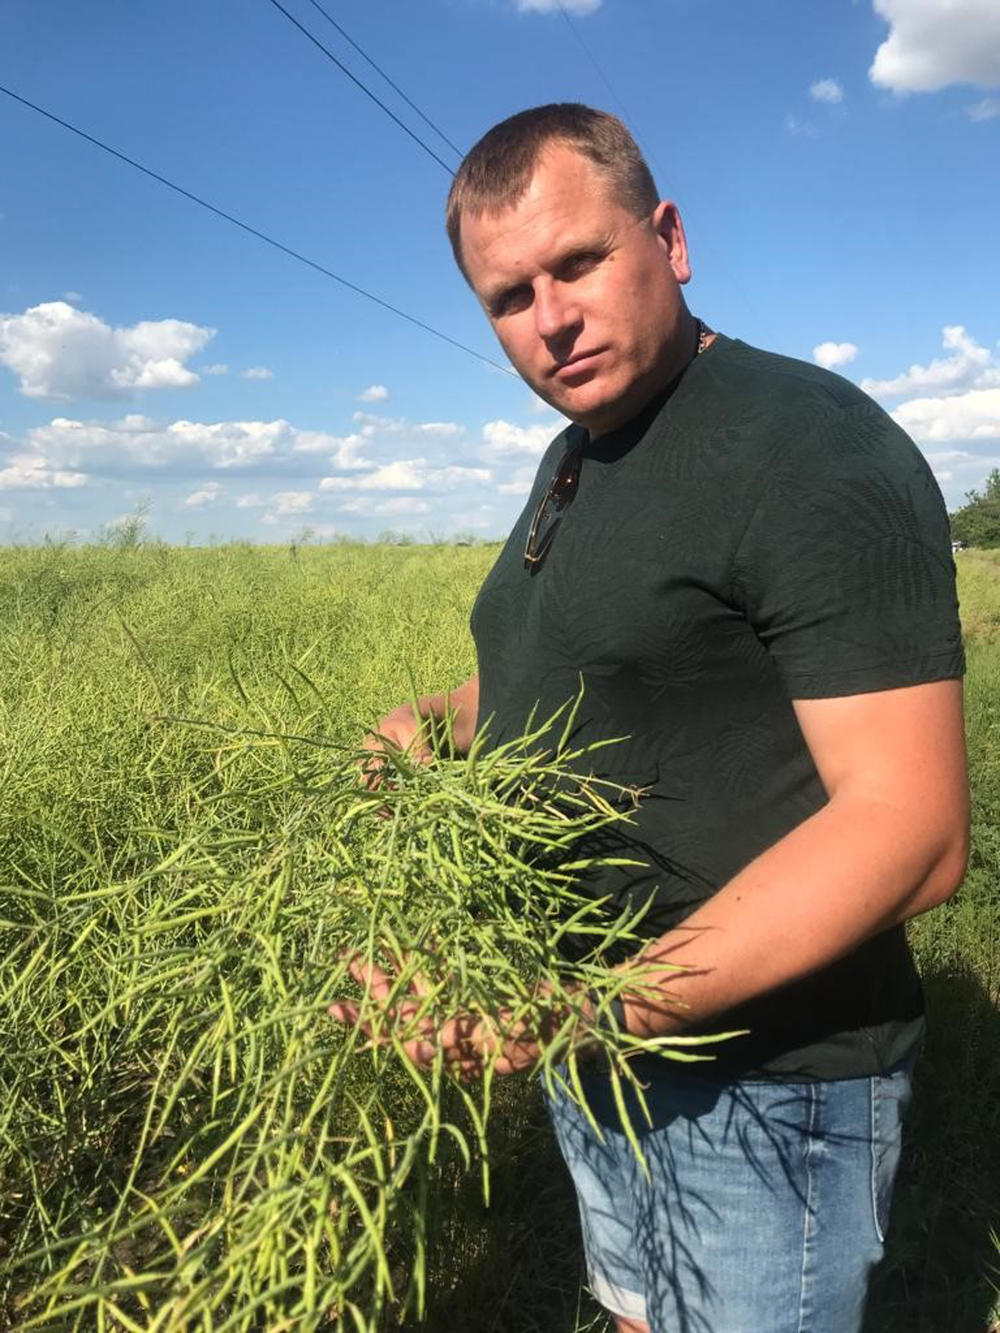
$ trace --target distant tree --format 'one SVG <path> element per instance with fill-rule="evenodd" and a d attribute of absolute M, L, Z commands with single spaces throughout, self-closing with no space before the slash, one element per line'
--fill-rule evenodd
<path fill-rule="evenodd" d="M 967 546 L 986 547 L 1000 547 L 1000 469 L 993 469 L 986 479 L 982 491 L 972 490 L 966 493 L 966 504 L 950 515 L 953 540 L 964 542 Z"/>

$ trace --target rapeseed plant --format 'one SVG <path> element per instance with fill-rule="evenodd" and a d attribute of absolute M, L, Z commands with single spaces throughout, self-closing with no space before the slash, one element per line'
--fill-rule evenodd
<path fill-rule="evenodd" d="M 582 993 L 609 999 L 625 985 L 642 990 L 643 970 L 609 971 L 607 949 L 638 944 L 639 909 L 614 913 L 576 888 L 589 864 L 575 850 L 588 835 L 626 817 L 638 797 L 587 776 L 593 756 L 568 749 L 569 722 L 554 750 L 552 721 L 492 753 L 477 744 L 466 759 L 425 765 L 391 754 L 383 784 L 373 793 L 359 784 L 356 754 L 274 736 L 227 737 L 216 759 L 223 776 L 178 842 L 164 829 L 147 830 L 162 854 L 148 869 L 95 887 L 14 885 L 5 893 L 5 953 L 0 969 L 7 1033 L 0 1061 L 0 1167 L 17 1200 L 4 1228 L 10 1248 L 4 1262 L 11 1313 L 20 1328 L 209 1330 L 337 1327 L 373 1333 L 384 1317 L 424 1306 L 427 1198 L 444 1163 L 477 1168 L 489 1197 L 488 1127 L 498 1048 L 487 1054 L 481 1078 L 465 1082 L 439 1060 L 425 1070 L 405 1057 L 406 1037 L 350 978 L 350 957 L 391 966 L 400 999 L 421 979 L 411 1030 L 459 1011 L 542 1031 L 556 1009 L 534 1073 L 577 1093 Z M 660 1048 L 679 1058 L 695 1058 L 682 1039 L 645 1041 L 627 1036 L 610 1020 L 588 1030 L 588 1057 L 607 1061 L 623 1112 L 629 1052 Z M 248 813 L 281 787 L 295 796 L 279 829 L 256 826 Z M 329 1019 L 327 1005 L 353 991 L 363 1022 L 346 1030 Z M 559 948 L 568 928 L 590 945 L 571 963 Z"/>

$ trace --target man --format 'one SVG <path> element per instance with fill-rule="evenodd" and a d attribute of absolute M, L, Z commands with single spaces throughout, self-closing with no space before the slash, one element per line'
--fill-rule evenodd
<path fill-rule="evenodd" d="M 637 147 L 616 119 L 574 104 L 528 110 L 492 129 L 464 160 L 450 193 L 447 225 L 457 260 L 511 361 L 531 388 L 572 422 L 544 456 L 533 493 L 472 612 L 480 674 L 454 690 L 389 713 L 367 745 L 425 748 L 424 720 L 453 711 L 457 744 L 468 745 L 482 717 L 495 744 L 519 733 L 532 709 L 547 717 L 584 682 L 579 741 L 629 737 L 606 751 L 606 776 L 647 789 L 629 847 L 648 868 L 607 869 L 591 887 L 617 903 L 652 901 L 643 961 L 662 966 L 662 995 L 626 993 L 619 1018 L 637 1036 L 748 1028 L 696 1072 L 643 1057 L 653 1124 L 641 1134 L 648 1178 L 624 1139 L 601 1071 L 588 1074 L 587 1096 L 605 1130 L 601 1139 L 568 1099 L 552 1105 L 553 1120 L 579 1195 L 591 1287 L 625 1333 L 854 1333 L 861 1326 L 867 1278 L 880 1253 L 923 1008 L 901 925 L 951 896 L 965 872 L 968 813 L 961 701 L 963 663 L 946 514 L 926 462 L 887 416 L 851 384 L 815 367 L 766 354 L 704 328 L 688 311 L 681 289 L 692 273 L 677 207 L 659 199 Z M 408 1046 L 414 1060 L 429 1063 L 439 1045 L 459 1064 L 482 1034 L 457 1019 Z M 529 1064 L 535 1051 L 522 1034 L 507 1041 L 501 1070 Z M 357 969 L 377 1000 L 390 992 L 384 973 Z M 352 1022 L 358 1009 L 342 1003 L 334 1016 Z"/>

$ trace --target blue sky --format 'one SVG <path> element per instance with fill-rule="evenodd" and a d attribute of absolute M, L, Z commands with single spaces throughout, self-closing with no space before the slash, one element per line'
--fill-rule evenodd
<path fill-rule="evenodd" d="M 562 0 L 321 0 L 325 9 L 455 144 L 464 149 L 505 114 L 549 100 L 584 100 L 625 117 L 649 157 L 662 193 L 680 204 L 694 257 L 690 307 L 714 327 L 763 347 L 830 365 L 870 389 L 911 433 L 929 458 L 951 508 L 1000 461 L 1000 7 L 995 0 Z M 148 500 L 150 529 L 168 540 L 287 540 L 308 527 L 321 536 L 503 534 L 517 513 L 540 454 L 561 423 L 517 380 L 424 332 L 238 230 L 0 93 L 0 542 L 97 533 Z M 504 360 L 452 261 L 441 222 L 449 176 L 304 37 L 270 0 L 101 0 L 7 0 L 0 12 L 0 83 L 494 361 Z M 450 166 L 458 159 L 307 0 L 282 0 L 284 5 Z"/>

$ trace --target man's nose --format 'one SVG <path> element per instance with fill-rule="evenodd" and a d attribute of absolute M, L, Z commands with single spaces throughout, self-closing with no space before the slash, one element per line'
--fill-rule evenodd
<path fill-rule="evenodd" d="M 534 305 L 536 328 L 540 337 L 545 341 L 557 340 L 576 330 L 582 321 L 578 302 L 574 297 L 571 289 L 557 282 L 545 282 L 538 285 L 535 292 Z"/>

